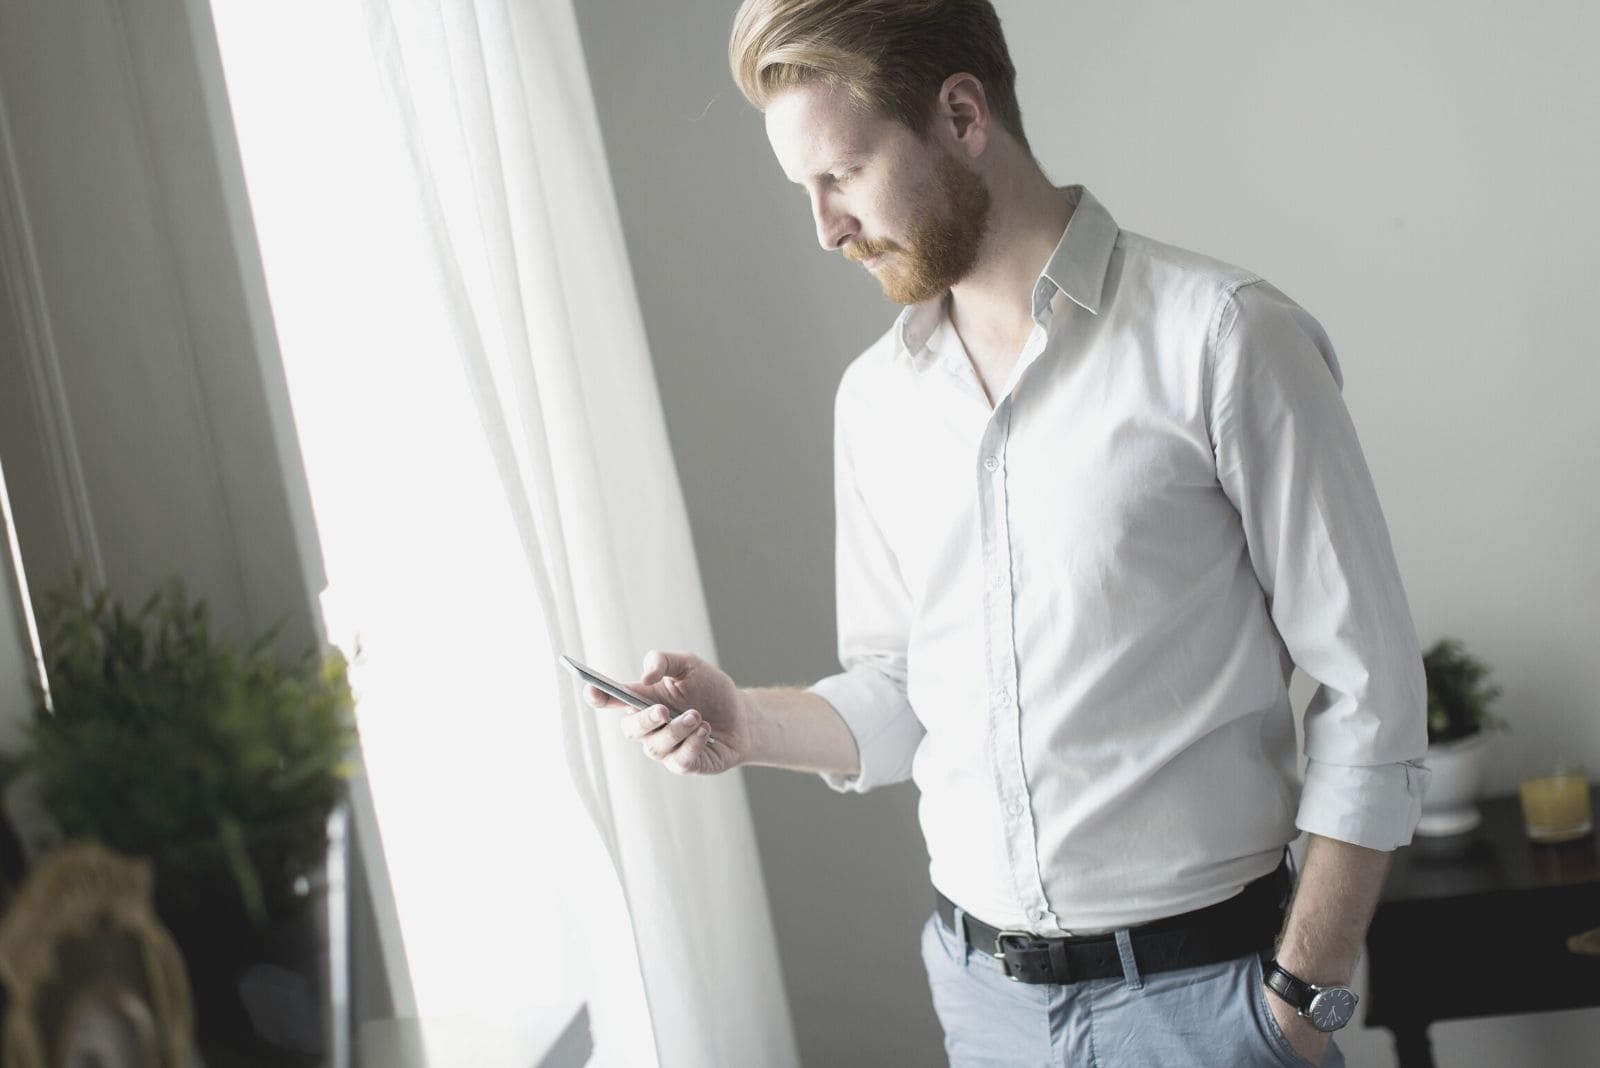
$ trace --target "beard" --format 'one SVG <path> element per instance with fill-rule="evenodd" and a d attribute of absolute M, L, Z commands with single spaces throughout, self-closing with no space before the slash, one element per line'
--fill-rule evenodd
<path fill-rule="evenodd" d="M 844 251 L 846 257 L 858 263 L 877 255 L 889 254 L 877 273 L 886 297 L 899 305 L 919 304 L 942 295 L 969 274 L 976 263 L 986 231 L 991 202 L 987 188 L 977 175 L 946 154 L 939 152 L 933 173 L 931 205 L 911 220 L 909 235 L 903 244 L 889 240 L 852 240 Z"/>

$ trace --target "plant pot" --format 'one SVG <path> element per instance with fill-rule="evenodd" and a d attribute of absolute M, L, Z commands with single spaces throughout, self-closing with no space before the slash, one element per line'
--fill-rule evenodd
<path fill-rule="evenodd" d="M 336 813 L 326 856 L 266 886 L 267 919 L 260 923 L 248 915 L 231 874 L 223 864 L 158 865 L 154 904 L 182 954 L 193 994 L 196 1044 L 205 1068 L 334 1068 L 343 1064 L 345 1008 L 349 1003 L 345 983 L 343 845 L 342 823 Z M 247 840 L 273 831 L 247 831 Z"/>
<path fill-rule="evenodd" d="M 1480 794 L 1487 766 L 1488 736 L 1481 731 L 1468 737 L 1450 742 L 1430 744 L 1425 758 L 1431 777 L 1422 802 L 1422 816 L 1415 834 L 1426 836 L 1444 836 L 1464 833 L 1477 827 L 1483 818 L 1474 803 Z"/>

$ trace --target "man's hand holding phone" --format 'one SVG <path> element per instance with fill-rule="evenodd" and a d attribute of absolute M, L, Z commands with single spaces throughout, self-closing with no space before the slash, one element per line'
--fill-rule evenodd
<path fill-rule="evenodd" d="M 678 774 L 715 774 L 742 764 L 750 752 L 750 716 L 745 697 L 727 674 L 691 653 L 652 651 L 645 656 L 642 677 L 623 690 L 651 703 L 639 709 L 590 682 L 584 688 L 584 699 L 595 708 L 622 711 L 621 728 L 625 736 L 640 743 L 647 755 Z"/>

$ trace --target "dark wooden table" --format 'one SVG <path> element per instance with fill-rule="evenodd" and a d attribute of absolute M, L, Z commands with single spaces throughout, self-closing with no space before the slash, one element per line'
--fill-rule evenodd
<path fill-rule="evenodd" d="M 1535 845 L 1525 837 L 1516 796 L 1479 802 L 1485 820 L 1475 831 L 1443 838 L 1419 838 L 1397 852 L 1367 939 L 1368 983 L 1365 1024 L 1393 1031 L 1400 1068 L 1430 1068 L 1434 1064 L 1427 1028 L 1437 1020 L 1600 1006 L 1600 957 L 1576 954 L 1567 947 L 1569 937 L 1600 926 L 1600 863 L 1595 835 L 1562 845 Z M 1591 792 L 1600 813 L 1600 790 Z"/>

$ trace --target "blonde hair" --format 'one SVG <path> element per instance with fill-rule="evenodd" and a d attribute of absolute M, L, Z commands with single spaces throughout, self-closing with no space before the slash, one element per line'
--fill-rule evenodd
<path fill-rule="evenodd" d="M 853 99 L 872 113 L 899 121 L 921 136 L 929 130 L 938 91 L 950 74 L 968 72 L 981 81 L 992 115 L 1026 148 L 1015 88 L 1015 72 L 995 10 L 989 0 L 744 0 L 736 15 L 729 45 L 729 63 L 735 82 L 752 105 L 763 112 L 774 97 L 803 83 L 829 82 L 845 87 Z"/>

